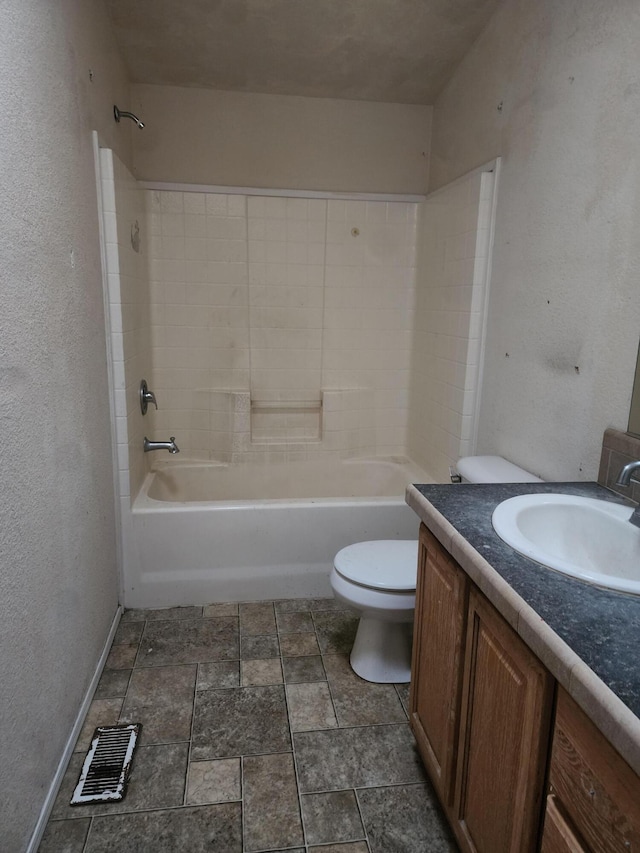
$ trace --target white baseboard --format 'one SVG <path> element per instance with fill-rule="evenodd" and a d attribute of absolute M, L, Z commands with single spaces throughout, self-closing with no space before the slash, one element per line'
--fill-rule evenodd
<path fill-rule="evenodd" d="M 116 612 L 106 641 L 92 678 L 79 709 L 73 726 L 66 743 L 54 776 L 42 806 L 38 820 L 25 853 L 36 853 L 41 842 L 44 832 L 70 758 L 83 725 L 84 721 L 104 667 L 124 608 L 120 605 Z"/>

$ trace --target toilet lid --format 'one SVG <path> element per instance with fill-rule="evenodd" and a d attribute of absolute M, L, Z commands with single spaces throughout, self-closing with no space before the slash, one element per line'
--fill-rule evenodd
<path fill-rule="evenodd" d="M 418 544 L 417 540 L 378 540 L 357 543 L 343 548 L 335 557 L 334 564 L 337 571 L 345 578 L 363 586 L 394 591 L 411 591 L 416 589 Z"/>

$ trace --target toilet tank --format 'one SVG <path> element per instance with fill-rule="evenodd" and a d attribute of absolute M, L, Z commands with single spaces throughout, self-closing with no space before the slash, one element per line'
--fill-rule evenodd
<path fill-rule="evenodd" d="M 520 467 L 499 456 L 470 456 L 459 459 L 456 468 L 463 482 L 470 483 L 530 483 L 543 482 L 541 479 Z"/>

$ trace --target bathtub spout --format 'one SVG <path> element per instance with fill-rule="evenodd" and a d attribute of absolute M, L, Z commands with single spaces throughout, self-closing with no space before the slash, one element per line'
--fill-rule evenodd
<path fill-rule="evenodd" d="M 157 450 L 168 450 L 172 455 L 180 452 L 178 447 L 175 443 L 175 436 L 171 436 L 168 442 L 160 442 L 150 441 L 145 435 L 144 440 L 144 453 Z"/>

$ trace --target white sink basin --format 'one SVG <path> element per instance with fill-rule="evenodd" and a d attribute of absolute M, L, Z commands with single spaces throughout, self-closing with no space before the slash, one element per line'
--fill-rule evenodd
<path fill-rule="evenodd" d="M 495 510 L 492 517 L 493 527 L 500 538 L 520 553 L 545 566 L 600 586 L 640 595 L 640 529 L 629 523 L 633 508 L 605 501 L 562 494 L 533 494 L 517 496 L 502 502 Z"/>

